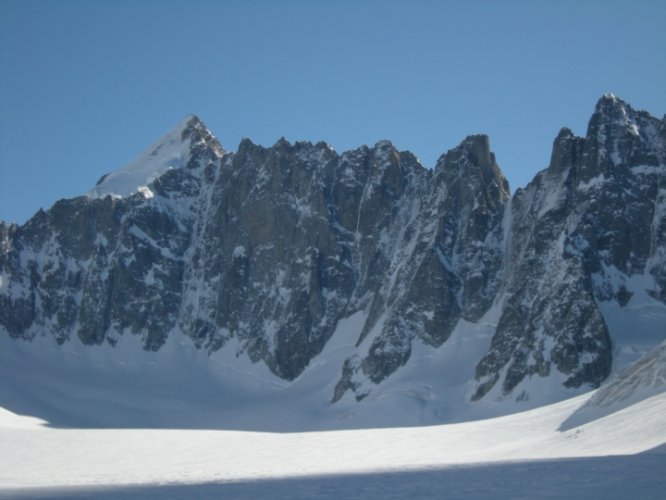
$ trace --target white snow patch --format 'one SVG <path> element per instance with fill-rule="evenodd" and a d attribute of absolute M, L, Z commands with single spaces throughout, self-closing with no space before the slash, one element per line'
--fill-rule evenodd
<path fill-rule="evenodd" d="M 622 160 L 622 159 L 619 153 L 616 148 L 610 155 L 610 158 L 614 166 L 617 166 L 621 164 Z"/>
<path fill-rule="evenodd" d="M 579 191 L 588 191 L 592 189 L 596 189 L 602 186 L 607 181 L 603 173 L 594 177 L 586 182 L 581 182 L 578 186 Z"/>
<path fill-rule="evenodd" d="M 246 257 L 246 250 L 244 246 L 240 245 L 239 245 L 234 248 L 234 249 L 232 253 L 232 257 L 235 258 L 242 258 Z"/>
<path fill-rule="evenodd" d="M 630 123 L 628 127 L 628 129 L 632 135 L 636 136 L 637 137 L 640 135 L 638 126 L 634 123 Z"/>
<path fill-rule="evenodd" d="M 128 232 L 138 240 L 145 244 L 158 250 L 162 256 L 170 259 L 174 259 L 176 258 L 172 252 L 167 248 L 161 246 L 151 237 L 140 228 L 136 225 L 132 225 L 129 229 Z M 131 261 L 135 260 L 135 255 L 131 255 L 130 260 Z M 128 264 L 127 260 L 125 264 Z"/>
<path fill-rule="evenodd" d="M 157 141 L 136 159 L 122 168 L 108 174 L 97 186 L 86 194 L 91 198 L 102 198 L 108 195 L 116 197 L 125 197 L 141 191 L 146 198 L 150 198 L 145 191 L 141 190 L 167 171 L 184 167 L 188 163 L 190 152 L 190 139 L 182 139 L 182 134 L 192 117 L 188 117 Z"/>
<path fill-rule="evenodd" d="M 664 165 L 654 166 L 646 165 L 642 165 L 631 168 L 631 173 L 635 175 L 658 175 L 666 173 L 666 168 Z"/>
<path fill-rule="evenodd" d="M 146 186 L 139 186 L 138 190 L 146 199 L 150 199 L 154 197 L 154 193 Z"/>
<path fill-rule="evenodd" d="M 37 418 L 16 414 L 0 407 L 0 433 L 9 429 L 36 429 L 44 426 L 48 424 L 48 422 Z"/>
<path fill-rule="evenodd" d="M 542 205 L 538 215 L 539 218 L 543 217 L 546 213 L 559 207 L 564 193 L 559 189 L 555 186 L 546 186 L 547 192 L 545 198 L 542 202 L 541 206 Z"/>
<path fill-rule="evenodd" d="M 268 345 L 269 352 L 274 353 L 276 346 L 276 336 L 279 330 L 279 324 L 274 320 L 264 320 L 263 325 L 263 337 L 266 341 Z"/>
<path fill-rule="evenodd" d="M 312 206 L 310 201 L 306 198 L 299 198 L 294 195 L 290 196 L 290 205 L 295 212 L 297 213 L 299 218 L 307 218 L 312 216 Z"/>
<path fill-rule="evenodd" d="M 617 372 L 632 363 L 666 338 L 666 305 L 649 294 L 657 288 L 654 278 L 647 270 L 651 266 L 647 265 L 645 273 L 626 276 L 615 267 L 603 266 L 601 273 L 593 275 L 595 286 L 602 286 L 607 285 L 615 294 L 622 286 L 633 295 L 623 308 L 614 300 L 599 302 L 598 306 L 608 327 L 614 348 L 613 357 L 613 371 Z"/>

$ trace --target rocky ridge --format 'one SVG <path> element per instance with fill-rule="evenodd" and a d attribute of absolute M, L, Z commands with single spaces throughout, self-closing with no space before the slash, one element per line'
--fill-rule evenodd
<path fill-rule="evenodd" d="M 243 139 L 236 152 L 227 152 L 196 116 L 189 117 L 132 164 L 103 178 L 88 195 L 58 202 L 20 226 L 0 223 L 0 331 L 26 341 L 46 334 L 62 345 L 76 337 L 84 344 L 115 344 L 125 335 L 139 335 L 144 349 L 158 352 L 170 336 L 187 336 L 195 347 L 214 353 L 233 341 L 238 351 L 287 381 L 299 378 L 332 338 L 341 320 L 361 311 L 366 319 L 357 337 L 355 353 L 344 361 L 330 397 L 334 402 L 350 394 L 360 401 L 408 362 L 415 342 L 435 349 L 444 345 L 459 322 L 477 323 L 492 311 L 499 312 L 491 344 L 482 358 L 468 360 L 477 366 L 472 399 L 499 397 L 530 398 L 523 382 L 556 379 L 569 388 L 597 387 L 612 369 L 614 338 L 600 304 L 622 309 L 643 294 L 660 307 L 666 305 L 666 122 L 634 109 L 613 95 L 606 95 L 599 100 L 584 138 L 563 129 L 555 140 L 549 167 L 513 196 L 484 135 L 471 136 L 440 158 L 434 170 L 425 169 L 411 153 L 399 151 L 388 141 L 338 154 L 328 144 L 280 141 L 268 149 Z"/>

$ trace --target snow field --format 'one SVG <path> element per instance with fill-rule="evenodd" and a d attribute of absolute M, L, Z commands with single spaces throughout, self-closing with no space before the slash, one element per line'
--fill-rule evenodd
<path fill-rule="evenodd" d="M 348 474 L 362 474 L 439 469 L 450 467 L 582 457 L 598 457 L 641 453 L 666 443 L 666 394 L 662 393 L 595 421 L 563 432 L 558 430 L 561 424 L 592 395 L 587 394 L 560 403 L 518 414 L 473 422 L 425 427 L 372 429 L 294 433 L 158 429 L 57 429 L 47 427 L 35 419 L 18 416 L 3 410 L 0 414 L 0 463 L 0 491 L 79 486 L 86 487 L 175 484 L 193 484 Z"/>

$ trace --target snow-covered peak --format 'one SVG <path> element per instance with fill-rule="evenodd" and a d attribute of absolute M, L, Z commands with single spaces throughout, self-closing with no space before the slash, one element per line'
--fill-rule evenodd
<path fill-rule="evenodd" d="M 397 161 L 397 157 L 398 153 L 395 147 L 390 140 L 381 140 L 376 143 L 372 149 L 373 154 L 376 160 L 381 164 L 386 164 Z"/>
<path fill-rule="evenodd" d="M 561 129 L 553 143 L 551 158 L 548 169 L 548 173 L 559 175 L 567 172 L 570 168 L 572 163 L 579 154 L 583 144 L 584 138 L 576 136 L 569 128 L 565 127 Z"/>
<path fill-rule="evenodd" d="M 604 110 L 615 109 L 628 106 L 628 104 L 620 98 L 612 93 L 604 93 L 599 99 L 596 104 L 595 109 L 596 112 L 603 112 Z"/>
<path fill-rule="evenodd" d="M 646 111 L 636 110 L 623 100 L 611 94 L 604 94 L 596 104 L 595 111 L 588 124 L 587 137 L 588 142 L 598 159 L 598 166 L 617 167 L 621 162 L 637 164 L 656 165 L 662 162 L 660 158 L 663 154 L 663 140 L 660 135 L 660 130 L 663 125 Z M 593 177 L 598 174 L 592 171 L 587 173 Z"/>
<path fill-rule="evenodd" d="M 499 177 L 504 180 L 503 175 L 496 164 L 495 157 L 491 150 L 488 136 L 484 134 L 468 135 L 459 145 L 443 154 L 439 159 L 435 168 L 436 172 L 446 172 L 450 175 L 460 176 L 461 175 L 466 175 L 472 171 L 482 175 L 482 177 Z"/>
<path fill-rule="evenodd" d="M 637 135 L 637 112 L 627 103 L 615 95 L 610 93 L 605 93 L 598 101 L 595 107 L 595 111 L 591 120 L 591 124 L 595 122 L 606 123 L 614 125 L 619 127 L 631 129 L 634 135 Z"/>
<path fill-rule="evenodd" d="M 385 140 L 380 140 L 374 145 L 373 149 L 376 150 L 391 150 L 395 149 L 395 148 L 393 144 L 390 140 L 383 139 Z"/>
<path fill-rule="evenodd" d="M 137 158 L 125 166 L 102 177 L 94 188 L 86 194 L 91 198 L 101 198 L 109 195 L 115 197 L 125 197 L 138 192 L 148 193 L 148 185 L 168 170 L 182 168 L 188 163 L 191 151 L 191 142 L 192 134 L 187 132 L 196 129 L 206 129 L 198 117 L 194 115 L 189 115 L 175 127 L 168 132 L 154 143 Z"/>

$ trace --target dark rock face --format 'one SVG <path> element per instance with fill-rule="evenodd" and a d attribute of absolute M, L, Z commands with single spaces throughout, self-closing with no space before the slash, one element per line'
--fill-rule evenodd
<path fill-rule="evenodd" d="M 473 136 L 441 157 L 436 168 L 410 206 L 402 205 L 397 227 L 389 232 L 390 245 L 382 250 L 386 258 L 378 267 L 384 277 L 372 299 L 367 320 L 359 344 L 367 344 L 365 356 L 356 356 L 345 365 L 347 369 L 335 390 L 336 397 L 342 396 L 345 388 L 354 390 L 365 377 L 377 384 L 409 360 L 412 339 L 437 347 L 447 340 L 460 319 L 478 320 L 491 305 L 498 288 L 497 273 L 502 263 L 502 214 L 509 197 L 508 184 L 495 162 L 486 136 Z"/>
<path fill-rule="evenodd" d="M 508 395 L 527 375 L 547 375 L 555 369 L 565 376 L 564 384 L 573 388 L 587 383 L 595 387 L 610 374 L 612 349 L 607 327 L 598 307 L 600 302 L 616 301 L 622 308 L 633 295 L 625 284 L 632 276 L 646 273 L 654 275 L 655 285 L 649 292 L 663 301 L 664 223 L 664 194 L 660 187 L 665 175 L 664 123 L 643 112 L 636 112 L 615 96 L 604 96 L 598 103 L 585 138 L 576 137 L 564 128 L 555 141 L 550 166 L 513 197 L 511 207 L 512 228 L 507 253 L 506 293 L 502 313 L 491 348 L 477 367 L 478 389 L 474 397 L 481 398 L 501 379 L 502 368 L 507 370 L 502 382 L 502 392 Z"/>
<path fill-rule="evenodd" d="M 387 141 L 338 155 L 326 144 L 278 142 L 268 149 L 243 139 L 236 153 L 227 153 L 197 117 L 189 118 L 166 145 L 158 145 L 152 155 L 176 143 L 187 152 L 176 166 L 162 170 L 144 186 L 120 197 L 104 194 L 115 176 L 104 176 L 90 195 L 58 202 L 48 212 L 40 211 L 23 226 L 0 224 L 0 329 L 20 340 L 50 334 L 61 344 L 76 336 L 85 344 L 117 343 L 122 335 L 140 335 L 145 349 L 158 351 L 171 335 L 187 335 L 197 347 L 214 353 L 234 338 L 252 361 L 265 363 L 274 374 L 289 381 L 298 377 L 331 339 L 340 320 L 362 311 L 367 316 L 353 355 L 344 362 L 332 398 L 335 402 L 350 391 L 358 400 L 409 361 L 414 341 L 436 348 L 446 342 L 460 320 L 476 323 L 494 306 L 502 309 L 489 352 L 477 364 L 477 400 L 499 384 L 503 394 L 510 394 L 526 377 L 562 375 L 565 386 L 597 385 L 610 373 L 612 344 L 598 302 L 613 300 L 622 306 L 634 293 L 626 280 L 645 271 L 654 278 L 653 297 L 666 302 L 666 242 L 665 123 L 633 109 L 612 95 L 601 98 L 584 139 L 564 129 L 555 140 L 550 166 L 510 200 L 509 186 L 491 153 L 487 136 L 471 136 L 440 158 L 434 170 L 425 170 L 411 153 L 398 151 Z"/>

